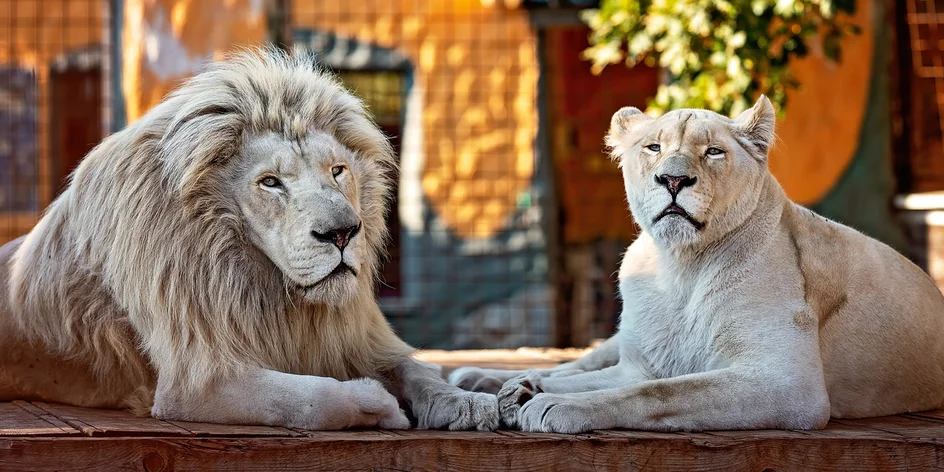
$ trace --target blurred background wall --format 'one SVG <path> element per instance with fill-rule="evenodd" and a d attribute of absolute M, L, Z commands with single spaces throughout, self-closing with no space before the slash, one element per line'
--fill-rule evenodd
<path fill-rule="evenodd" d="M 326 0 L 0 0 L 0 244 L 29 231 L 81 158 L 106 135 L 139 118 L 182 81 L 234 49 L 271 42 L 310 49 L 367 103 L 397 148 L 401 166 L 391 226 L 394 236 L 379 292 L 383 310 L 408 341 L 427 348 L 459 348 L 584 345 L 613 332 L 619 311 L 614 277 L 622 250 L 636 236 L 617 168 L 603 153 L 602 142 L 612 112 L 625 105 L 643 106 L 666 75 L 656 68 L 610 66 L 597 76 L 580 57 L 589 32 L 576 13 L 597 3 L 589 0 L 364 0 L 351 3 Z M 858 0 L 854 20 L 863 34 L 845 39 L 841 64 L 832 63 L 818 50 L 791 65 L 803 87 L 793 92 L 769 166 L 794 200 L 893 245 L 944 282 L 944 239 L 935 228 L 943 224 L 944 156 L 941 39 L 944 3 L 931 0 Z"/>

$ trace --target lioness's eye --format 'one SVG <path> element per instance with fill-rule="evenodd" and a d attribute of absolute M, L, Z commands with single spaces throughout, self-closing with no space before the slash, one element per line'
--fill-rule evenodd
<path fill-rule="evenodd" d="M 709 156 L 719 156 L 725 153 L 722 149 L 716 147 L 711 147 L 707 149 L 706 154 Z"/>
<path fill-rule="evenodd" d="M 274 188 L 279 188 L 283 186 L 280 180 L 274 177 L 266 177 L 260 181 L 260 184 L 265 187 Z"/>
<path fill-rule="evenodd" d="M 647 148 L 647 149 L 653 152 L 658 152 L 661 150 L 661 146 L 658 144 L 651 144 L 645 147 Z"/>
<path fill-rule="evenodd" d="M 344 170 L 345 166 L 341 165 L 337 165 L 337 166 L 332 167 L 331 171 L 332 171 L 333 176 L 336 177 L 340 175 Z"/>

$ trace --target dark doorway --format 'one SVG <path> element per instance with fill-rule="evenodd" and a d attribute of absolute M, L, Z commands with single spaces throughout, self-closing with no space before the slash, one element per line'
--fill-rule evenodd
<path fill-rule="evenodd" d="M 64 188 L 71 173 L 82 159 L 103 138 L 102 93 L 102 72 L 100 67 L 95 67 L 83 69 L 68 67 L 61 70 L 52 70 L 49 78 L 50 97 L 49 108 L 50 112 L 51 176 L 54 195 L 58 195 Z"/>
<path fill-rule="evenodd" d="M 399 163 L 403 113 L 403 98 L 406 86 L 405 75 L 401 70 L 373 70 L 341 69 L 336 71 L 340 79 L 347 87 L 364 101 L 379 127 L 389 139 Z M 398 189 L 399 175 L 392 175 L 393 187 L 387 218 L 387 222 L 390 238 L 387 248 L 388 256 L 381 269 L 378 296 L 382 298 L 401 298 L 401 226 L 398 208 Z"/>

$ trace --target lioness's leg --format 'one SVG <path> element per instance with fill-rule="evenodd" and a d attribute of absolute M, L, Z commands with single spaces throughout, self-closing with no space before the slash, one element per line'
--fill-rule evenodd
<path fill-rule="evenodd" d="M 408 403 L 420 429 L 436 429 L 465 430 L 473 429 L 490 431 L 498 428 L 499 420 L 497 398 L 491 394 L 465 391 L 444 381 L 439 371 L 411 358 L 406 358 L 399 363 L 393 371 L 388 374 L 389 388 Z"/>
<path fill-rule="evenodd" d="M 463 367 L 455 370 L 449 376 L 449 383 L 466 390 L 491 393 L 498 393 L 502 386 L 511 379 L 526 374 L 530 374 L 542 377 L 556 377 L 572 375 L 597 370 L 616 365 L 619 361 L 619 347 L 615 336 L 613 336 L 585 356 L 575 361 L 564 363 L 549 369 L 517 370 L 485 369 L 474 367 Z"/>
<path fill-rule="evenodd" d="M 357 427 L 377 427 L 391 429 L 409 429 L 409 421 L 399 407 L 396 399 L 377 381 L 366 379 L 339 381 L 332 378 L 289 374 L 265 369 L 246 369 L 237 374 L 217 381 L 203 390 L 190 392 L 159 378 L 152 415 L 157 418 L 175 420 L 236 424 L 258 424 L 316 430 L 333 430 Z"/>
<path fill-rule="evenodd" d="M 628 364 L 624 363 L 599 370 L 558 377 L 543 377 L 532 372 L 526 373 L 511 379 L 505 383 L 497 395 L 502 421 L 506 426 L 513 427 L 518 426 L 518 416 L 521 406 L 539 393 L 574 393 L 608 389 L 630 385 L 642 382 L 650 379 L 646 374 Z"/>
<path fill-rule="evenodd" d="M 653 430 L 760 429 L 764 428 L 809 429 L 823 427 L 829 418 L 830 408 L 822 374 L 798 376 L 788 374 L 762 375 L 756 370 L 744 368 L 727 368 L 718 370 L 644 382 L 635 385 L 591 392 L 564 394 L 540 393 L 523 405 L 519 413 L 520 428 L 524 431 L 575 433 L 597 429 L 621 428 Z"/>

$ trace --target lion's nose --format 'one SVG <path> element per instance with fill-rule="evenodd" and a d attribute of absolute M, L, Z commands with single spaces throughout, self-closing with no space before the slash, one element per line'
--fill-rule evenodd
<path fill-rule="evenodd" d="M 361 228 L 361 223 L 355 226 L 342 227 L 329 230 L 322 233 L 314 230 L 311 231 L 311 235 L 317 240 L 333 244 L 341 250 L 345 248 L 353 237 L 358 233 Z"/>
<path fill-rule="evenodd" d="M 666 174 L 656 175 L 655 178 L 656 183 L 665 186 L 674 198 L 683 188 L 687 187 L 694 186 L 697 181 L 697 177 L 691 177 L 686 175 L 676 176 Z"/>

